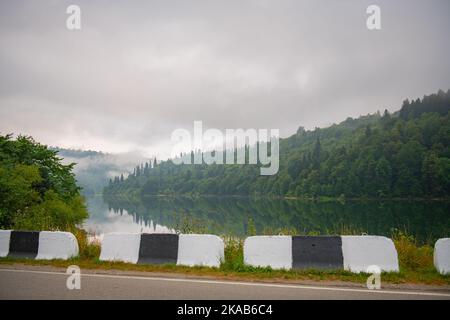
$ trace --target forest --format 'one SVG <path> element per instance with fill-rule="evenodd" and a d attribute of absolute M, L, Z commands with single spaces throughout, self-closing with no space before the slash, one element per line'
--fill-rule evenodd
<path fill-rule="evenodd" d="M 387 111 L 370 114 L 354 119 L 349 117 L 344 121 L 326 128 L 317 128 L 313 130 L 306 130 L 300 126 L 294 135 L 280 140 L 280 168 L 278 174 L 271 176 L 260 176 L 259 164 L 253 165 L 184 164 L 176 165 L 170 160 L 158 162 L 156 160 L 139 165 L 126 176 L 115 176 L 104 189 L 104 194 L 139 195 L 231 195 L 311 198 L 322 197 L 367 198 L 448 198 L 450 193 L 450 89 L 446 92 L 440 90 L 436 93 L 414 100 L 405 100 L 398 111 L 391 113 Z"/>

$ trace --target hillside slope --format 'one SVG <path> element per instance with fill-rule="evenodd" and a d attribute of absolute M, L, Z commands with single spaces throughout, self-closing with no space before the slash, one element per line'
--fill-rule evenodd
<path fill-rule="evenodd" d="M 357 119 L 350 118 L 340 123 L 326 128 L 307 131 L 300 127 L 295 135 L 280 140 L 280 168 L 278 174 L 271 176 L 261 176 L 258 165 L 175 165 L 169 160 L 154 166 L 147 163 L 139 166 L 126 178 L 117 177 L 103 190 L 107 194 L 181 194 L 226 195 L 262 195 L 308 197 L 325 196 L 336 197 L 340 196 L 353 197 L 448 197 L 450 192 L 450 90 L 444 92 L 440 90 L 437 94 L 433 94 L 413 101 L 405 100 L 400 110 L 392 114 L 386 112 L 363 116 Z"/>

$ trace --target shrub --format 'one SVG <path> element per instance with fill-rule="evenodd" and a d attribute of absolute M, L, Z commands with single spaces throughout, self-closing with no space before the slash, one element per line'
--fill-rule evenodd
<path fill-rule="evenodd" d="M 74 227 L 88 217 L 85 201 L 80 194 L 80 188 L 76 185 L 76 181 L 72 171 L 75 164 L 63 165 L 56 152 L 34 141 L 31 137 L 21 136 L 14 140 L 11 135 L 0 136 L 0 228 L 32 230 L 68 230 Z"/>
<path fill-rule="evenodd" d="M 409 235 L 406 232 L 396 231 L 391 235 L 398 253 L 399 263 L 401 270 L 410 270 L 415 271 L 429 269 L 433 269 L 433 248 L 427 244 L 419 246 L 417 242 L 413 236 Z"/>
<path fill-rule="evenodd" d="M 78 242 L 79 248 L 79 255 L 81 259 L 85 259 L 96 260 L 100 257 L 101 245 L 99 241 L 95 239 L 89 242 L 87 231 L 77 228 L 70 231 L 75 235 Z"/>

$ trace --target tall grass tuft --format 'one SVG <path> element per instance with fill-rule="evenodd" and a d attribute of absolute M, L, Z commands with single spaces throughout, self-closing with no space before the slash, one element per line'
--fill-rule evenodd
<path fill-rule="evenodd" d="M 221 264 L 221 270 L 226 271 L 243 271 L 247 268 L 244 264 L 243 243 L 242 239 L 230 237 L 226 237 L 224 240 L 225 245 L 224 256 L 224 260 Z"/>
<path fill-rule="evenodd" d="M 74 234 L 78 242 L 79 248 L 79 255 L 80 259 L 98 260 L 100 254 L 101 246 L 100 242 L 96 239 L 89 241 L 87 232 L 85 230 L 74 228 L 71 232 Z"/>
<path fill-rule="evenodd" d="M 433 249 L 429 244 L 419 245 L 416 239 L 412 235 L 408 235 L 406 232 L 395 230 L 392 235 L 392 240 L 393 240 L 398 253 L 399 262 L 401 270 L 422 271 L 430 271 L 434 270 L 433 257 Z"/>

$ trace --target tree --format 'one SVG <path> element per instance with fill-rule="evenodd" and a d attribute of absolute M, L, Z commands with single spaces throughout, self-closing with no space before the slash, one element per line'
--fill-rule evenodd
<path fill-rule="evenodd" d="M 11 135 L 0 136 L 0 228 L 15 228 L 40 230 L 44 229 L 51 230 L 67 230 L 82 222 L 88 215 L 84 200 L 80 194 L 80 189 L 77 185 L 73 172 L 73 164 L 63 165 L 56 151 L 48 149 L 47 146 L 35 142 L 31 137 L 21 136 L 14 140 Z"/>
<path fill-rule="evenodd" d="M 374 195 L 384 197 L 390 195 L 390 187 L 392 171 L 391 167 L 388 161 L 382 156 L 377 162 L 375 169 L 375 181 L 373 182 L 375 186 L 376 194 Z"/>
<path fill-rule="evenodd" d="M 314 147 L 312 155 L 312 157 L 314 168 L 318 168 L 319 165 L 321 160 L 321 148 L 320 139 L 321 138 L 317 137 Z"/>
<path fill-rule="evenodd" d="M 370 125 L 367 125 L 365 131 L 365 136 L 366 138 L 370 138 L 372 134 L 372 131 Z"/>
<path fill-rule="evenodd" d="M 439 159 L 434 152 L 427 152 L 424 158 L 422 165 L 422 171 L 423 189 L 424 193 L 428 195 L 439 194 L 441 193 L 441 170 L 440 163 Z"/>

